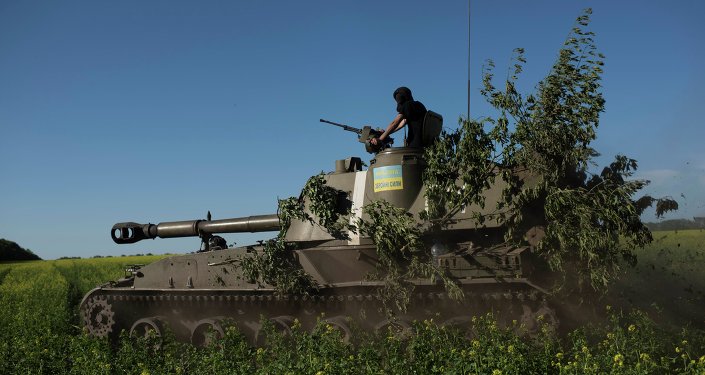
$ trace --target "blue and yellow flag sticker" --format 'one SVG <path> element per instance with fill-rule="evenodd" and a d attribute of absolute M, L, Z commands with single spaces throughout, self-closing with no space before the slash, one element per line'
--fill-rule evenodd
<path fill-rule="evenodd" d="M 379 167 L 373 169 L 373 176 L 374 192 L 388 191 L 393 190 L 403 190 L 403 184 L 402 169 L 401 165 L 394 165 L 392 166 Z"/>

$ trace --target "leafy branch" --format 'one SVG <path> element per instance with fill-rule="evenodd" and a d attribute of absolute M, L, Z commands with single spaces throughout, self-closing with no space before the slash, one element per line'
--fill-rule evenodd
<path fill-rule="evenodd" d="M 505 224 L 507 241 L 520 242 L 527 228 L 540 224 L 546 233 L 536 249 L 554 270 L 562 271 L 567 263 L 576 266 L 575 281 L 579 286 L 588 283 L 595 289 L 603 288 L 613 279 L 620 266 L 620 258 L 634 263 L 634 250 L 651 242 L 651 234 L 639 218 L 646 207 L 656 204 L 658 216 L 677 208 L 677 203 L 670 198 L 634 197 L 649 181 L 628 180 L 637 166 L 636 161 L 620 155 L 598 175 L 588 171 L 598 153 L 589 145 L 595 138 L 600 116 L 605 104 L 600 85 L 604 56 L 596 51 L 594 33 L 585 30 L 591 13 L 589 8 L 576 21 L 576 25 L 566 40 L 551 71 L 536 87 L 536 93 L 525 97 L 518 92 L 516 83 L 526 61 L 523 49 L 516 49 L 512 74 L 508 75 L 502 92 L 494 85 L 493 62 L 489 61 L 483 75 L 482 95 L 498 112 L 497 118 L 485 118 L 481 122 L 461 118 L 459 129 L 451 133 L 443 133 L 441 139 L 425 153 L 428 165 L 424 178 L 429 209 L 424 217 L 434 222 L 435 226 L 447 225 L 459 210 L 473 204 L 484 209 L 486 191 L 494 184 L 504 184 L 501 200 L 497 202 L 498 219 Z M 478 224 L 482 224 L 483 216 L 474 215 Z"/>
<path fill-rule="evenodd" d="M 446 275 L 445 271 L 433 263 L 433 260 L 422 238 L 423 234 L 420 224 L 413 216 L 404 209 L 396 207 L 384 200 L 380 200 L 369 203 L 363 207 L 363 212 L 368 219 L 358 221 L 358 229 L 360 233 L 369 236 L 375 244 L 379 261 L 376 274 L 370 275 L 372 279 L 383 280 L 384 286 L 378 291 L 387 313 L 393 312 L 393 307 L 401 311 L 405 311 L 410 302 L 410 297 L 414 289 L 413 280 L 422 279 L 429 279 L 433 282 L 441 281 L 445 287 L 450 297 L 458 300 L 463 298 L 463 292 L 455 282 Z"/>
<path fill-rule="evenodd" d="M 349 224 L 350 205 L 341 204 L 341 192 L 325 184 L 325 177 L 322 173 L 310 178 L 305 185 L 299 197 L 290 197 L 278 201 L 278 214 L 281 228 L 277 237 L 264 243 L 263 251 L 242 259 L 241 265 L 244 275 L 252 282 L 258 282 L 273 285 L 279 293 L 307 293 L 316 287 L 315 282 L 301 267 L 292 254 L 293 245 L 285 241 L 286 235 L 293 220 L 297 220 L 320 226 L 337 239 L 348 239 L 348 231 L 356 229 Z M 308 201 L 308 211 L 304 204 Z"/>
<path fill-rule="evenodd" d="M 355 226 L 350 224 L 349 217 L 352 206 L 345 193 L 327 185 L 325 181 L 325 176 L 322 172 L 321 174 L 311 177 L 303 188 L 301 196 L 309 203 L 309 210 L 314 215 L 315 219 L 311 217 L 306 218 L 309 222 L 317 224 L 323 228 L 332 236 L 337 239 L 344 240 L 350 239 L 348 233 L 356 230 Z"/>

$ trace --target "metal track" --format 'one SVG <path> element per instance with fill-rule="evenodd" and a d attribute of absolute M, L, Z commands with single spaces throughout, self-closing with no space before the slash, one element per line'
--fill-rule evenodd
<path fill-rule="evenodd" d="M 381 312 L 383 305 L 374 288 L 350 288 L 342 294 L 340 289 L 321 290 L 315 295 L 289 295 L 279 296 L 270 291 L 265 292 L 182 290 L 171 290 L 168 294 L 160 290 L 135 290 L 119 288 L 96 289 L 87 295 L 81 306 L 81 314 L 84 324 L 93 335 L 115 337 L 122 329 L 141 336 L 141 329 L 159 331 L 167 325 L 179 341 L 200 342 L 199 332 L 204 331 L 202 325 L 210 325 L 210 330 L 222 333 L 221 323 L 232 320 L 255 345 L 260 340 L 261 316 L 273 319 L 285 332 L 296 319 L 304 329 L 312 329 L 320 319 L 331 323 L 343 332 L 343 336 L 350 335 L 350 326 L 356 326 L 365 331 L 380 331 L 391 325 L 409 327 L 412 321 L 433 320 L 438 323 L 448 323 L 469 322 L 471 317 L 493 312 L 498 321 L 506 323 L 516 320 L 528 326 L 527 333 L 536 328 L 536 313 L 540 311 L 549 316 L 548 323 L 558 326 L 554 311 L 547 308 L 541 294 L 534 290 L 519 291 L 495 288 L 488 292 L 465 291 L 465 298 L 461 301 L 454 301 L 441 289 L 434 287 L 418 287 L 406 312 L 398 312 L 395 320 L 389 319 L 388 315 Z"/>

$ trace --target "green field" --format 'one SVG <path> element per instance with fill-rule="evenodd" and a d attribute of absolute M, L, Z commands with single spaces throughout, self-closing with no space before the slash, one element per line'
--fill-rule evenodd
<path fill-rule="evenodd" d="M 705 230 L 684 230 L 682 231 L 662 231 L 653 233 L 654 240 L 649 247 L 638 252 L 638 263 L 635 268 L 626 270 L 625 274 L 617 284 L 613 293 L 624 302 L 626 306 L 634 307 L 648 312 L 664 323 L 676 326 L 693 325 L 705 329 Z"/>
<path fill-rule="evenodd" d="M 281 336 L 273 332 L 264 347 L 254 348 L 247 345 L 234 326 L 229 329 L 224 339 L 205 349 L 167 340 L 162 345 L 125 338 L 117 345 L 86 337 L 79 326 L 77 307 L 84 293 L 98 285 L 122 277 L 124 265 L 153 262 L 160 256 L 22 262 L 0 264 L 0 374 L 99 374 L 161 374 L 174 373 L 197 374 L 228 373 L 293 374 L 412 374 L 460 374 L 595 373 L 653 374 L 674 373 L 705 374 L 705 335 L 701 329 L 705 323 L 705 231 L 692 230 L 676 232 L 654 232 L 654 244 L 639 252 L 639 265 L 629 270 L 605 299 L 595 303 L 604 311 L 604 304 L 610 304 L 608 318 L 562 338 L 555 338 L 546 333 L 533 338 L 518 338 L 509 330 L 501 329 L 488 317 L 478 318 L 473 337 L 437 327 L 433 322 L 419 322 L 412 337 L 401 338 L 391 335 L 367 335 L 350 344 L 340 342 L 337 332 L 321 324 L 314 332 L 295 331 L 291 336 Z M 618 311 L 637 306 L 641 312 Z"/>

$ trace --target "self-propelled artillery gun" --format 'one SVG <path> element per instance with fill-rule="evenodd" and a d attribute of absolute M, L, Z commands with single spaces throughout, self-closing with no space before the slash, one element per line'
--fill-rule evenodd
<path fill-rule="evenodd" d="M 312 327 L 321 319 L 341 332 L 343 339 L 350 339 L 353 325 L 368 331 L 409 330 L 412 321 L 430 319 L 446 325 L 469 325 L 472 317 L 490 311 L 505 321 L 517 320 L 529 332 L 536 328 L 539 315 L 546 322 L 557 325 L 555 314 L 545 303 L 546 292 L 532 281 L 531 240 L 523 246 L 508 246 L 503 240 L 505 229 L 499 221 L 488 220 L 479 227 L 471 214 L 485 209 L 471 205 L 456 214 L 451 223 L 439 233 L 423 240 L 436 263 L 463 291 L 466 297 L 460 301 L 450 299 L 441 283 L 428 279 L 408 280 L 415 285 L 407 309 L 391 316 L 383 310 L 379 292 L 383 282 L 368 277 L 375 272 L 379 260 L 373 240 L 353 230 L 344 238 L 332 235 L 321 226 L 302 220 L 292 220 L 283 240 L 291 245 L 291 255 L 300 268 L 312 279 L 317 287 L 308 293 L 294 294 L 279 293 L 276 287 L 260 280 L 250 280 L 242 273 L 241 260 L 263 253 L 265 243 L 229 248 L 218 234 L 275 231 L 281 229 L 282 223 L 278 214 L 215 220 L 208 219 L 144 224 L 124 222 L 113 225 L 110 236 L 117 244 L 128 244 L 151 238 L 200 237 L 203 245 L 198 252 L 164 258 L 149 265 L 128 267 L 125 278 L 92 289 L 81 301 L 80 312 L 83 325 L 91 335 L 114 337 L 124 330 L 133 335 L 162 334 L 168 329 L 180 340 L 202 345 L 214 335 L 222 335 L 224 322 L 233 322 L 254 344 L 261 340 L 261 317 L 267 318 L 281 331 L 288 332 L 296 320 L 304 329 Z M 358 129 L 334 123 L 356 133 L 372 157 L 366 170 L 358 157 L 335 161 L 335 170 L 325 175 L 325 183 L 338 191 L 350 214 L 350 224 L 365 218 L 361 207 L 378 200 L 384 200 L 409 212 L 418 213 L 426 208 L 422 176 L 425 166 L 423 149 L 374 144 L 369 141 L 380 133 L 368 127 Z M 430 144 L 440 135 L 443 117 L 429 110 L 422 126 L 424 144 Z M 486 207 L 491 207 L 500 197 L 504 185 L 500 181 L 485 191 Z"/>

